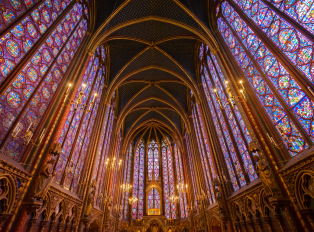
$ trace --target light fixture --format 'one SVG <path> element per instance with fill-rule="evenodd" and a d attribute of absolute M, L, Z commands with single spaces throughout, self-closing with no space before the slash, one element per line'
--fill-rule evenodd
<path fill-rule="evenodd" d="M 172 196 L 169 198 L 171 203 L 178 203 L 179 201 L 179 197 L 177 196 Z"/>
<path fill-rule="evenodd" d="M 73 105 L 75 106 L 74 108 L 75 112 L 78 108 L 78 107 L 82 107 L 80 108 L 82 109 L 86 107 L 87 107 L 87 110 L 85 111 L 90 112 L 91 110 L 91 108 L 95 102 L 97 96 L 97 92 L 96 94 L 95 92 L 92 100 L 91 103 L 87 105 L 82 103 L 82 99 L 84 95 L 84 91 L 86 87 L 86 85 L 87 84 L 83 83 L 82 84 L 81 90 L 78 95 L 77 100 L 74 101 L 69 99 L 68 96 L 69 89 L 71 88 L 71 83 L 69 83 L 68 86 L 67 90 L 66 90 L 64 102 L 67 100 L 71 100 L 70 101 L 69 105 Z"/>
<path fill-rule="evenodd" d="M 239 81 L 240 85 L 241 85 L 242 89 L 240 89 L 240 92 L 242 95 L 243 100 L 241 101 L 241 98 L 238 96 L 234 96 L 232 95 L 232 91 L 230 87 L 229 89 L 228 81 L 225 81 L 225 84 L 226 90 L 229 96 L 228 100 L 233 108 L 234 108 L 236 104 L 235 105 L 235 101 L 243 102 L 246 102 L 247 101 L 245 96 L 245 92 L 243 84 L 243 80 Z"/>
<path fill-rule="evenodd" d="M 123 192 L 129 192 L 131 190 L 132 186 L 133 185 L 127 184 L 123 184 L 121 185 L 122 191 Z"/>
<path fill-rule="evenodd" d="M 188 185 L 186 184 L 185 186 L 184 183 L 180 183 L 182 184 L 178 184 L 177 186 L 179 193 L 186 193 L 187 191 L 187 189 Z"/>
<path fill-rule="evenodd" d="M 133 197 L 129 199 L 129 202 L 131 205 L 136 203 L 138 200 L 136 197 Z"/>
<path fill-rule="evenodd" d="M 32 140 L 34 133 L 35 127 L 37 123 L 36 120 L 35 122 L 31 122 L 26 131 L 24 134 L 24 135 L 19 136 L 20 133 L 23 128 L 23 124 L 20 122 L 17 124 L 13 131 L 11 135 L 12 135 L 13 140 L 16 139 L 20 138 L 24 140 L 23 144 L 26 145 L 27 145 L 30 143 L 34 145 L 35 146 L 39 146 L 41 143 L 46 131 L 46 128 L 43 129 L 42 132 L 39 137 L 36 141 Z"/>
<path fill-rule="evenodd" d="M 214 89 L 214 91 L 216 95 L 216 99 L 218 102 L 221 109 L 223 109 L 223 107 L 221 103 L 221 100 L 218 94 L 217 89 Z"/>

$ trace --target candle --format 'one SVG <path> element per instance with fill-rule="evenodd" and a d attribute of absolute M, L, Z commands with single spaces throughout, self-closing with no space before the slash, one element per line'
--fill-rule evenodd
<path fill-rule="evenodd" d="M 242 88 L 240 91 L 242 93 L 244 100 L 246 98 L 244 92 Z"/>
<path fill-rule="evenodd" d="M 311 88 L 310 87 L 309 85 L 308 88 L 312 95 L 314 96 L 314 94 Z"/>
<path fill-rule="evenodd" d="M 71 84 L 69 84 L 65 94 L 67 95 L 70 88 L 71 88 Z"/>
<path fill-rule="evenodd" d="M 273 144 L 273 140 L 271 136 L 270 138 L 270 136 L 267 132 L 266 136 L 267 135 L 271 143 L 272 142 Z"/>
<path fill-rule="evenodd" d="M 41 143 L 45 133 L 46 128 L 44 128 L 41 134 L 39 139 L 39 143 Z"/>
<path fill-rule="evenodd" d="M 14 130 L 13 131 L 14 136 L 17 136 L 21 128 L 20 127 L 21 123 L 20 125 L 20 121 L 16 126 Z"/>
<path fill-rule="evenodd" d="M 242 80 L 238 83 L 240 83 L 243 89 L 245 89 L 243 85 L 243 81 Z"/>
<path fill-rule="evenodd" d="M 31 122 L 27 130 L 27 133 L 29 131 L 33 123 Z"/>
<path fill-rule="evenodd" d="M 219 98 L 217 91 L 217 89 L 214 89 L 215 95 L 216 93 L 217 98 Z"/>

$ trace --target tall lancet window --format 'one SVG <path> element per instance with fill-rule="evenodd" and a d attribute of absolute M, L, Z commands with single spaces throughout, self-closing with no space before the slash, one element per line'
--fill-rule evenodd
<path fill-rule="evenodd" d="M 158 145 L 156 141 L 154 140 L 153 140 L 149 143 L 148 148 L 148 177 L 150 181 L 154 178 L 157 182 L 159 175 L 159 158 Z"/>
<path fill-rule="evenodd" d="M 313 44 L 306 34 L 299 30 L 302 26 L 311 32 L 311 22 L 305 23 L 306 17 L 307 7 L 296 8 L 292 7 L 300 1 L 288 2 L 292 6 L 286 9 L 279 7 L 287 14 L 294 14 L 293 18 L 302 11 L 304 22 L 299 18 L 295 21 L 295 26 L 292 26 L 279 15 L 278 9 L 272 7 L 268 7 L 272 4 L 260 0 L 256 0 L 250 4 L 240 1 L 236 1 L 231 5 L 227 2 L 222 3 L 222 14 L 218 21 L 218 28 L 221 34 L 239 66 L 241 68 L 246 79 L 244 84 L 254 92 L 265 110 L 264 112 L 270 119 L 282 140 L 285 149 L 293 156 L 303 151 L 314 141 L 313 124 L 314 117 L 313 110 L 313 102 L 305 89 L 313 89 L 314 85 L 313 76 Z M 247 24 L 241 17 L 246 14 L 251 21 Z M 276 6 L 285 6 L 284 1 L 277 1 Z M 252 24 L 256 24 L 261 30 L 251 27 Z M 293 65 L 293 67 L 286 66 L 290 61 Z M 262 33 L 264 36 L 262 39 L 257 36 Z M 278 50 L 283 52 L 276 54 Z M 304 86 L 304 82 L 309 83 Z M 281 56 L 280 60 L 276 57 Z"/>
<path fill-rule="evenodd" d="M 157 141 L 153 140 L 149 143 L 148 148 L 148 157 L 147 155 L 148 163 L 148 179 L 151 181 L 158 181 L 159 175 L 159 154 Z M 156 214 L 160 214 L 160 210 L 159 213 L 158 213 L 158 209 L 160 209 L 160 192 L 157 188 L 153 188 L 149 190 L 147 202 L 148 208 L 148 214 Z"/>
<path fill-rule="evenodd" d="M 165 210 L 165 216 L 169 219 L 176 219 L 176 204 L 170 202 L 170 197 L 175 196 L 174 172 L 173 167 L 173 160 L 172 158 L 170 146 L 168 146 L 167 140 L 163 140 L 162 145 L 162 151 L 161 149 L 162 155 L 163 175 L 164 194 Z"/>
<path fill-rule="evenodd" d="M 128 152 L 127 152 L 125 161 L 125 165 L 123 183 L 121 183 L 125 186 L 129 186 L 131 182 L 131 168 L 133 155 L 133 146 L 132 142 L 129 146 Z M 122 196 L 122 200 L 121 203 L 123 211 L 121 215 L 122 218 L 124 219 L 128 219 L 129 203 L 129 191 L 125 191 Z M 127 187 L 126 187 L 125 188 L 129 188 Z M 125 189 L 127 190 L 129 189 Z"/>
<path fill-rule="evenodd" d="M 105 116 L 102 123 L 103 123 L 102 128 L 101 136 L 99 142 L 98 149 L 96 157 L 96 165 L 95 169 L 93 173 L 93 179 L 95 179 L 98 184 L 97 192 L 97 196 L 100 196 L 105 193 L 104 192 L 105 181 L 106 167 L 106 162 L 109 156 L 109 147 L 112 136 L 112 129 L 115 113 L 115 93 L 114 93 L 110 101 L 110 103 L 106 108 Z M 96 206 L 97 205 L 99 206 L 101 197 L 97 198 Z"/>
<path fill-rule="evenodd" d="M 98 47 L 94 55 L 90 59 L 90 63 L 86 70 L 81 84 L 76 95 L 75 101 L 83 94 L 81 100 L 84 107 L 78 106 L 74 103 L 72 106 L 66 122 L 61 134 L 59 141 L 62 145 L 62 153 L 59 158 L 57 164 L 55 181 L 71 191 L 76 192 L 78 187 L 79 181 L 82 181 L 81 176 L 87 155 L 89 144 L 99 104 L 105 80 L 103 70 L 104 63 L 101 62 L 100 47 Z"/>
<path fill-rule="evenodd" d="M 252 181 L 257 178 L 251 157 L 248 151 L 248 145 L 252 140 L 249 134 L 237 105 L 233 102 L 231 106 L 228 97 L 228 84 L 223 74 L 215 57 L 208 50 L 207 45 L 205 51 L 201 51 L 206 55 L 201 58 L 201 77 L 204 90 L 211 113 L 220 142 L 221 146 L 228 169 L 228 171 L 234 190 L 236 190 L 245 185 L 247 181 Z M 248 175 L 248 180 L 243 176 L 245 171 Z M 205 49 L 202 46 L 201 49 Z"/>
<path fill-rule="evenodd" d="M 134 166 L 133 187 L 133 197 L 138 199 L 138 201 L 132 205 L 132 219 L 142 219 L 143 216 L 144 202 L 144 156 L 145 152 L 144 147 L 145 149 L 144 141 L 140 140 L 135 153 L 134 162 Z"/>
<path fill-rule="evenodd" d="M 192 103 L 192 117 L 196 134 L 197 141 L 201 160 L 204 176 L 206 187 L 206 191 L 209 196 L 210 196 L 209 199 L 210 203 L 214 203 L 215 201 L 213 186 L 213 179 L 215 175 L 214 165 L 212 157 L 211 152 L 209 149 L 209 147 L 206 128 L 204 128 L 204 125 L 203 118 L 200 111 L 198 104 L 193 105 Z"/>
<path fill-rule="evenodd" d="M 187 198 L 185 190 L 186 188 L 186 184 L 184 176 L 184 172 L 183 167 L 181 153 L 179 148 L 176 143 L 175 145 L 174 143 L 175 162 L 176 163 L 177 177 L 177 181 L 178 185 L 177 185 L 179 193 L 180 208 L 181 214 L 181 218 L 185 218 L 188 217 L 188 213 L 187 208 L 188 205 Z"/>
<path fill-rule="evenodd" d="M 115 200 L 117 200 L 119 196 L 115 194 L 116 190 L 116 185 L 118 174 L 120 164 L 121 166 L 122 159 L 120 159 L 120 150 L 122 135 L 122 129 L 121 127 L 119 134 L 118 133 L 118 138 L 116 146 L 114 146 L 115 151 L 115 155 L 114 157 L 116 158 L 114 170 L 113 174 L 112 185 L 111 192 L 111 196 L 113 196 Z"/>
<path fill-rule="evenodd" d="M 187 149 L 188 156 L 190 168 L 190 172 L 192 181 L 193 192 L 194 190 L 195 203 L 194 201 L 195 206 L 197 206 L 197 202 L 196 197 L 198 195 L 198 191 L 196 179 L 195 172 L 195 167 L 193 159 L 192 154 L 191 146 L 189 136 L 186 130 L 185 135 L 185 137 Z M 197 209 L 198 211 L 198 207 L 196 207 Z"/>
<path fill-rule="evenodd" d="M 38 131 L 42 124 L 42 119 L 50 113 L 49 106 L 64 84 L 64 80 L 71 69 L 72 62 L 73 58 L 77 56 L 77 52 L 84 38 L 87 31 L 88 17 L 84 11 L 85 3 L 79 2 L 74 4 L 69 1 L 53 1 L 47 0 L 38 5 L 31 1 L 6 1 L 1 2 L 0 12 L 1 16 L 0 23 L 0 31 L 2 31 L 0 42 L 0 83 L 4 90 L 0 98 L 0 149 L 7 155 L 20 163 L 23 159 L 23 155 L 29 144 L 30 140 L 26 140 L 22 137 L 29 132 L 33 135 L 32 140 L 38 140 L 42 132 Z M 60 13 L 67 11 L 66 15 Z M 4 31 L 9 26 L 10 30 Z"/>

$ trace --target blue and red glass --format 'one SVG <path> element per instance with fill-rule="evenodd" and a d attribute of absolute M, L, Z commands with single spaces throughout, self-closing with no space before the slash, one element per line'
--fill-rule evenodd
<path fill-rule="evenodd" d="M 75 5 L 68 15 L 73 14 L 75 18 L 66 17 L 62 20 L 59 26 L 52 33 L 31 60 L 18 75 L 15 80 L 0 99 L 0 104 L 4 106 L 2 113 L 4 113 L 3 124 L 0 125 L 0 141 L 2 141 L 11 128 L 13 124 L 16 124 L 15 120 L 22 110 L 26 109 L 20 120 L 22 129 L 20 133 L 24 133 L 31 123 L 34 130 L 36 129 L 57 89 L 69 66 L 86 33 L 87 25 L 86 19 L 81 20 L 81 13 L 79 9 L 81 5 Z M 9 135 L 4 148 L 11 157 L 19 162 L 26 147 L 23 143 L 23 139 L 17 139 L 13 142 L 13 138 Z M 57 35 L 63 38 L 59 45 L 54 39 Z M 64 25 L 71 25 L 70 31 L 66 30 Z"/>
<path fill-rule="evenodd" d="M 234 56 L 237 62 L 242 69 L 248 81 L 259 99 L 267 114 L 268 114 L 279 133 L 282 135 L 282 139 L 286 147 L 290 152 L 291 155 L 293 156 L 299 153 L 308 147 L 308 146 L 305 142 L 303 137 L 298 130 L 291 119 L 286 113 L 284 109 L 275 96 L 250 59 L 245 52 L 243 48 L 238 41 L 234 36 L 231 30 L 223 19 L 219 17 L 218 22 L 218 28 L 226 43 L 230 49 Z"/>
<path fill-rule="evenodd" d="M 294 114 L 313 141 L 314 141 L 314 126 L 313 128 L 314 117 L 313 112 L 314 108 L 314 104 L 311 100 L 297 83 L 295 80 L 281 64 L 278 60 L 267 48 L 264 43 L 263 43 L 240 17 L 229 4 L 225 3 L 223 5 L 223 14 L 231 26 L 236 32 L 246 48 L 251 54 L 257 62 L 262 70 L 274 87 L 278 92 Z M 293 38 L 293 32 L 289 39 L 285 38 L 293 43 L 296 39 Z M 312 50 L 307 46 L 306 47 L 308 51 Z M 282 34 L 279 34 L 279 40 L 282 40 L 280 36 Z M 284 29 L 287 34 L 289 30 Z M 296 50 L 297 54 L 301 51 Z M 288 46 L 296 46 L 292 44 Z M 285 48 L 281 47 L 282 51 Z"/>
<path fill-rule="evenodd" d="M 48 0 L 43 3 L 28 16 L 27 16 L 9 32 L 0 37 L 0 85 L 5 80 L 14 68 L 25 56 L 39 39 L 47 30 L 62 12 L 64 8 L 57 7 L 58 5 L 58 1 L 53 2 Z M 57 29 L 59 29 L 60 33 L 56 33 L 54 38 L 59 38 L 58 46 L 59 46 L 65 43 L 68 36 L 62 35 L 62 30 L 66 31 L 69 35 L 74 28 L 71 22 L 77 23 L 82 14 L 82 5 L 78 2 L 71 10 L 65 18 L 62 23 L 58 25 Z M 1 18 L 5 22 L 4 18 L 6 12 L 1 12 L 4 9 L 0 7 L 0 14 L 4 17 L 0 17 L 0 32 L 7 27 L 1 23 Z M 19 3 L 19 0 L 5 0 L 4 3 L 13 2 Z M 70 0 L 65 1 L 66 5 L 70 4 Z M 70 15 L 76 16 L 71 19 Z M 6 10 L 9 11 L 8 7 Z"/>

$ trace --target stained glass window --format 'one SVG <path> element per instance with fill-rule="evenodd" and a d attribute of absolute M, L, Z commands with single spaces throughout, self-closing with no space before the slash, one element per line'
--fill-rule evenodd
<path fill-rule="evenodd" d="M 160 193 L 158 189 L 154 188 L 153 188 L 149 190 L 148 197 L 148 209 L 160 209 Z"/>
<path fill-rule="evenodd" d="M 181 214 L 181 218 L 185 218 L 188 217 L 187 205 L 188 205 L 186 193 L 184 190 L 186 185 L 184 177 L 184 173 L 182 164 L 182 160 L 181 153 L 177 145 L 178 144 L 174 144 L 175 155 L 175 159 L 177 174 L 177 179 L 179 195 L 180 208 Z"/>
<path fill-rule="evenodd" d="M 236 2 L 248 17 L 249 16 L 260 28 L 280 49 L 293 64 L 296 67 L 304 74 L 306 78 L 314 84 L 313 71 L 314 60 L 312 59 L 314 51 L 314 43 L 309 39 L 300 31 L 295 28 L 264 3 L 260 0 L 252 0 L 248 1 L 238 0 Z M 313 5 L 311 0 L 300 0 L 298 1 L 288 1 L 285 7 L 286 8 L 285 12 L 290 16 L 294 15 L 296 19 L 298 14 L 302 17 L 295 21 L 299 23 L 312 33 L 313 33 Z M 268 69 L 264 70 L 269 74 L 281 77 L 279 70 L 275 72 L 276 66 L 280 66 L 279 62 L 277 61 L 273 63 L 274 68 L 271 67 L 272 61 L 268 61 Z M 232 16 L 239 17 L 234 11 L 229 5 L 223 5 L 223 12 L 226 17 Z M 259 53 L 265 49 L 263 44 L 258 40 L 253 43 L 259 46 L 250 48 L 250 52 Z M 270 51 L 265 51 L 261 58 L 269 56 Z M 276 4 L 283 6 L 285 1 L 276 1 Z M 239 18 L 239 26 L 242 24 L 243 20 Z M 268 60 L 273 60 L 274 58 L 269 57 Z M 253 34 L 250 29 L 248 33 Z M 298 12 L 296 15 L 295 11 Z"/>
<path fill-rule="evenodd" d="M 163 175 L 164 194 L 165 210 L 165 215 L 169 220 L 169 218 L 176 219 L 176 204 L 170 202 L 170 197 L 175 196 L 174 173 L 173 175 L 173 163 L 171 152 L 171 150 L 166 140 L 163 140 L 162 145 L 162 155 Z"/>
<path fill-rule="evenodd" d="M 110 104 L 111 105 L 107 106 L 105 115 L 102 127 L 102 135 L 99 142 L 99 148 L 98 148 L 96 168 L 93 175 L 94 175 L 93 179 L 96 179 L 97 183 L 98 183 L 97 194 L 99 196 L 104 193 L 103 187 L 104 187 L 105 178 L 106 170 L 106 160 L 108 159 L 109 155 L 109 147 L 111 139 L 113 121 L 114 119 L 115 105 L 115 101 L 114 94 L 111 99 Z M 100 203 L 100 201 L 96 203 Z"/>
<path fill-rule="evenodd" d="M 192 156 L 191 148 L 190 143 L 189 136 L 186 130 L 185 135 L 185 137 L 187 149 L 188 156 L 190 168 L 190 172 L 191 176 L 193 190 L 194 192 L 195 201 L 194 203 L 196 207 L 198 203 L 197 204 L 196 196 L 198 195 L 198 191 L 196 179 L 195 172 L 195 168 Z M 198 211 L 198 206 L 197 209 Z"/>
<path fill-rule="evenodd" d="M 66 77 L 67 70 L 87 31 L 87 21 L 83 16 L 82 7 L 81 3 L 76 3 L 56 28 L 51 33 L 30 60 L 24 67 L 21 72 L 17 74 L 12 84 L 7 89 L 3 96 L 0 97 L 0 104 L 2 107 L 1 115 L 3 123 L 0 124 L 0 135 L 1 149 L 7 154 L 17 161 L 20 161 L 27 146 L 22 138 L 13 139 L 11 134 L 13 129 L 18 125 L 21 129 L 19 133 L 24 134 L 29 127 L 35 134 L 35 132 L 63 78 Z M 10 71 L 18 61 L 22 60 L 23 54 L 22 48 L 18 47 L 22 44 L 27 45 L 26 35 L 27 29 L 18 24 L 8 35 L 5 41 L 0 42 L 0 46 L 7 44 L 16 50 L 10 53 L 1 47 L 1 55 L 5 56 L 0 58 L 0 62 L 4 62 L 7 65 L 1 65 L 0 76 L 0 83 L 9 75 Z M 60 11 L 50 14 L 55 6 L 48 11 L 48 5 L 44 6 L 47 11 L 50 15 L 56 14 Z M 14 39 L 20 37 L 20 41 L 16 40 L 9 41 L 9 37 L 14 35 Z M 44 20 L 42 14 L 44 10 L 38 15 L 39 20 Z M 12 55 L 16 55 L 19 54 L 13 61 Z M 42 4 L 51 4 L 49 0 Z M 25 26 L 30 25 L 25 20 Z M 48 25 L 46 22 L 41 25 Z M 56 1 L 52 4 L 57 4 Z"/>
<path fill-rule="evenodd" d="M 310 99 L 296 82 L 294 79 L 271 52 L 269 51 L 261 40 L 257 38 L 255 34 L 240 17 L 229 4 L 223 4 L 223 14 L 234 31 L 235 29 L 238 35 L 246 48 L 253 56 L 263 70 L 264 74 L 268 77 L 272 84 L 295 115 L 299 120 L 303 127 L 311 137 L 314 142 L 313 126 L 312 123 L 314 121 L 313 110 L 314 105 Z M 289 57 L 294 56 L 293 59 L 296 59 L 294 63 L 301 64 L 304 59 L 311 59 L 306 56 L 311 56 L 310 51 L 309 44 L 306 44 L 306 41 L 301 43 L 304 48 L 300 51 L 298 51 L 299 44 L 294 44 L 301 39 L 294 37 L 298 34 L 285 28 L 279 33 L 279 44 L 281 45 L 280 49 L 287 52 L 286 53 Z M 299 67 L 300 71 L 310 69 L 310 65 L 307 61 L 305 66 L 305 64 Z M 239 27 L 238 24 L 247 27 L 244 33 Z M 251 43 L 245 43 L 248 39 L 246 38 L 251 38 Z M 313 75 L 308 71 L 308 76 L 312 79 Z M 250 45 L 255 43 L 257 47 L 252 46 Z M 278 22 L 282 28 L 281 22 Z M 237 17 L 237 21 L 233 20 Z M 290 38 L 284 38 L 288 36 Z M 297 57 L 302 55 L 302 57 Z"/>
<path fill-rule="evenodd" d="M 59 141 L 63 146 L 62 148 L 62 152 L 58 161 L 56 169 L 57 173 L 55 179 L 56 183 L 60 183 L 63 175 L 64 171 L 69 171 L 72 173 L 66 176 L 73 176 L 71 168 L 74 172 L 75 161 L 78 157 L 77 158 L 78 153 L 72 153 L 76 146 L 75 142 L 77 137 L 80 137 L 81 133 L 78 132 L 85 129 L 87 125 L 84 126 L 80 123 L 82 119 L 86 122 L 86 118 L 90 112 L 86 113 L 85 107 L 78 107 L 76 111 L 76 106 L 74 103 L 68 116 L 67 121 L 68 122 L 71 122 L 71 126 L 67 123 L 63 129 Z M 99 57 L 91 58 L 93 60 L 93 64 L 91 70 L 86 70 L 84 77 L 76 95 L 75 101 L 79 97 L 80 92 L 83 92 L 82 104 L 88 105 L 91 104 L 93 96 L 92 95 L 96 78 L 96 73 L 99 63 Z M 78 147 L 80 144 L 78 142 Z"/>
<path fill-rule="evenodd" d="M 293 1 L 273 0 L 267 0 L 270 2 L 277 8 L 282 12 L 283 12 L 292 18 L 299 24 L 305 28 L 314 35 L 314 17 L 313 15 L 314 5 L 312 0 L 299 0 Z"/>
<path fill-rule="evenodd" d="M 144 148 L 144 142 L 145 141 L 141 140 L 138 145 L 135 153 L 134 162 L 134 166 L 133 187 L 133 197 L 138 199 L 138 201 L 132 205 L 132 219 L 142 219 L 143 215 L 144 199 L 144 153 L 145 155 Z"/>
<path fill-rule="evenodd" d="M 71 109 L 64 127 L 59 138 L 59 142 L 63 145 L 61 154 L 58 160 L 56 170 L 57 172 L 55 180 L 56 182 L 62 184 L 67 189 L 74 192 L 77 192 L 79 184 L 82 180 L 81 179 L 84 167 L 90 140 L 97 113 L 104 84 L 104 74 L 99 63 L 99 56 L 95 53 L 93 57 L 90 58 L 90 61 L 86 70 L 81 84 L 76 95 L 75 101 L 83 92 L 81 100 L 82 105 L 76 105 L 77 103 L 72 104 Z M 99 154 L 96 159 L 96 163 L 98 164 L 100 160 Z M 112 113 L 110 116 L 110 120 L 114 119 Z M 94 172 L 93 177 L 95 178 L 97 174 Z M 105 137 L 110 140 L 110 136 Z M 106 115 L 106 120 L 108 119 L 108 115 Z M 97 172 L 99 169 L 97 166 Z"/>
<path fill-rule="evenodd" d="M 250 181 L 252 181 L 257 178 L 253 164 L 247 148 L 249 144 L 252 140 L 244 123 L 240 112 L 237 106 L 233 101 L 230 107 L 230 102 L 227 97 L 228 85 L 215 57 L 208 50 L 207 59 L 207 66 L 205 63 L 204 76 L 202 73 L 202 81 L 209 106 L 210 110 L 213 110 L 212 101 L 214 102 L 215 107 L 223 126 L 226 128 L 225 137 L 229 140 L 227 143 L 232 154 L 233 162 L 233 166 L 235 166 L 237 171 L 238 177 L 241 187 L 245 185 L 246 183 L 241 165 L 240 166 L 239 159 L 243 162 L 243 167 L 248 174 Z M 236 183 L 233 170 L 231 163 L 227 164 L 233 184 L 234 189 L 238 189 Z M 217 100 L 217 95 L 224 110 L 221 110 Z M 223 149 L 225 149 L 225 143 L 221 137 L 222 143 Z M 226 124 L 228 122 L 231 132 L 228 133 L 228 128 Z M 213 118 L 217 119 L 215 112 L 213 111 Z M 219 127 L 217 124 L 216 127 L 217 133 L 219 133 Z M 227 155 L 226 161 L 229 162 L 229 155 Z M 234 139 L 232 140 L 232 134 Z M 237 150 L 238 152 L 238 158 L 237 155 Z M 225 114 L 225 117 L 222 115 Z M 233 148 L 238 150 L 231 149 Z"/>
<path fill-rule="evenodd" d="M 133 144 L 131 143 L 129 147 L 128 151 L 126 155 L 125 164 L 124 174 L 123 183 L 121 183 L 125 186 L 129 184 L 130 184 L 131 179 L 131 172 L 132 158 L 133 158 L 132 154 L 133 148 Z M 121 216 L 124 219 L 128 219 L 129 203 L 129 191 L 123 192 L 121 204 L 122 206 L 123 212 Z"/>
<path fill-rule="evenodd" d="M 149 143 L 148 148 L 148 174 L 149 180 L 152 180 L 154 174 L 154 179 L 157 180 L 158 180 L 159 174 L 159 158 L 158 145 L 156 141 L 154 140 L 153 140 Z"/>
<path fill-rule="evenodd" d="M 0 61 L 1 65 L 0 72 L 0 85 L 6 77 L 7 78 L 16 65 L 21 61 L 34 45 L 48 29 L 71 1 L 69 0 L 64 1 L 62 8 L 60 5 L 60 0 L 56 1 L 46 0 L 36 8 L 31 9 L 32 13 L 27 15 L 14 26 L 12 30 L 4 34 L 0 38 Z M 58 40 L 58 45 L 62 45 L 73 30 L 76 23 L 79 21 L 82 14 L 82 5 L 78 2 L 71 10 L 65 18 L 54 31 L 52 35 L 55 33 L 55 39 Z M 0 17 L 0 32 L 4 30 L 9 24 L 15 21 L 18 11 L 11 11 L 11 9 L 18 9 L 11 6 L 14 5 L 22 10 L 25 5 L 18 0 L 10 0 L 8 1 L 3 1 L 0 5 L 4 4 L 7 8 L 0 7 L 0 14 L 4 17 Z M 38 55 L 32 59 L 37 59 L 41 60 L 40 55 Z M 59 34 L 54 32 L 59 29 Z M 65 35 L 62 31 L 66 32 Z M 69 17 L 73 15 L 73 18 Z"/>
<path fill-rule="evenodd" d="M 113 176 L 112 183 L 111 196 L 114 196 L 114 199 L 117 200 L 117 194 L 115 194 L 116 190 L 117 190 L 116 187 L 117 178 L 120 159 L 120 148 L 121 144 L 122 128 L 121 128 L 119 133 L 117 142 L 117 146 L 115 146 L 116 150 L 115 151 L 115 156 L 116 160 Z"/>
<path fill-rule="evenodd" d="M 210 171 L 209 167 L 205 153 L 205 151 L 200 128 L 197 114 L 195 110 L 195 107 L 193 107 L 192 114 L 193 121 L 195 130 L 196 130 L 196 135 L 199 151 L 202 165 L 203 169 L 204 176 L 205 180 L 206 188 L 207 193 L 211 196 L 209 199 L 211 203 L 213 203 L 213 199 L 212 194 L 213 190 L 211 187 L 213 186 L 209 183 L 212 183 Z"/>
<path fill-rule="evenodd" d="M 223 117 L 222 118 L 222 113 L 218 104 L 217 101 L 212 101 L 208 89 L 206 81 L 202 74 L 202 82 L 207 100 L 213 120 L 214 121 L 216 130 L 224 156 L 227 166 L 229 174 L 234 190 L 239 190 L 238 179 L 234 171 L 234 166 L 237 171 L 237 176 L 239 177 L 241 185 L 245 185 L 246 182 L 244 176 L 234 149 L 235 149 L 232 142 Z M 214 108 L 213 102 L 216 104 Z"/>
<path fill-rule="evenodd" d="M 218 19 L 218 28 L 226 43 L 230 49 L 239 65 L 242 69 L 249 83 L 264 107 L 266 112 L 269 116 L 281 136 L 286 147 L 292 156 L 297 154 L 308 147 L 302 134 L 286 111 L 291 110 L 305 130 L 311 137 L 312 131 L 311 127 L 312 119 L 312 103 L 300 87 L 276 58 L 266 47 L 263 43 L 228 4 L 224 3 L 222 6 L 223 17 Z M 261 19 L 265 24 L 270 23 L 265 19 Z M 290 107 L 288 109 L 283 103 Z M 258 4 L 256 10 L 259 11 Z"/>

